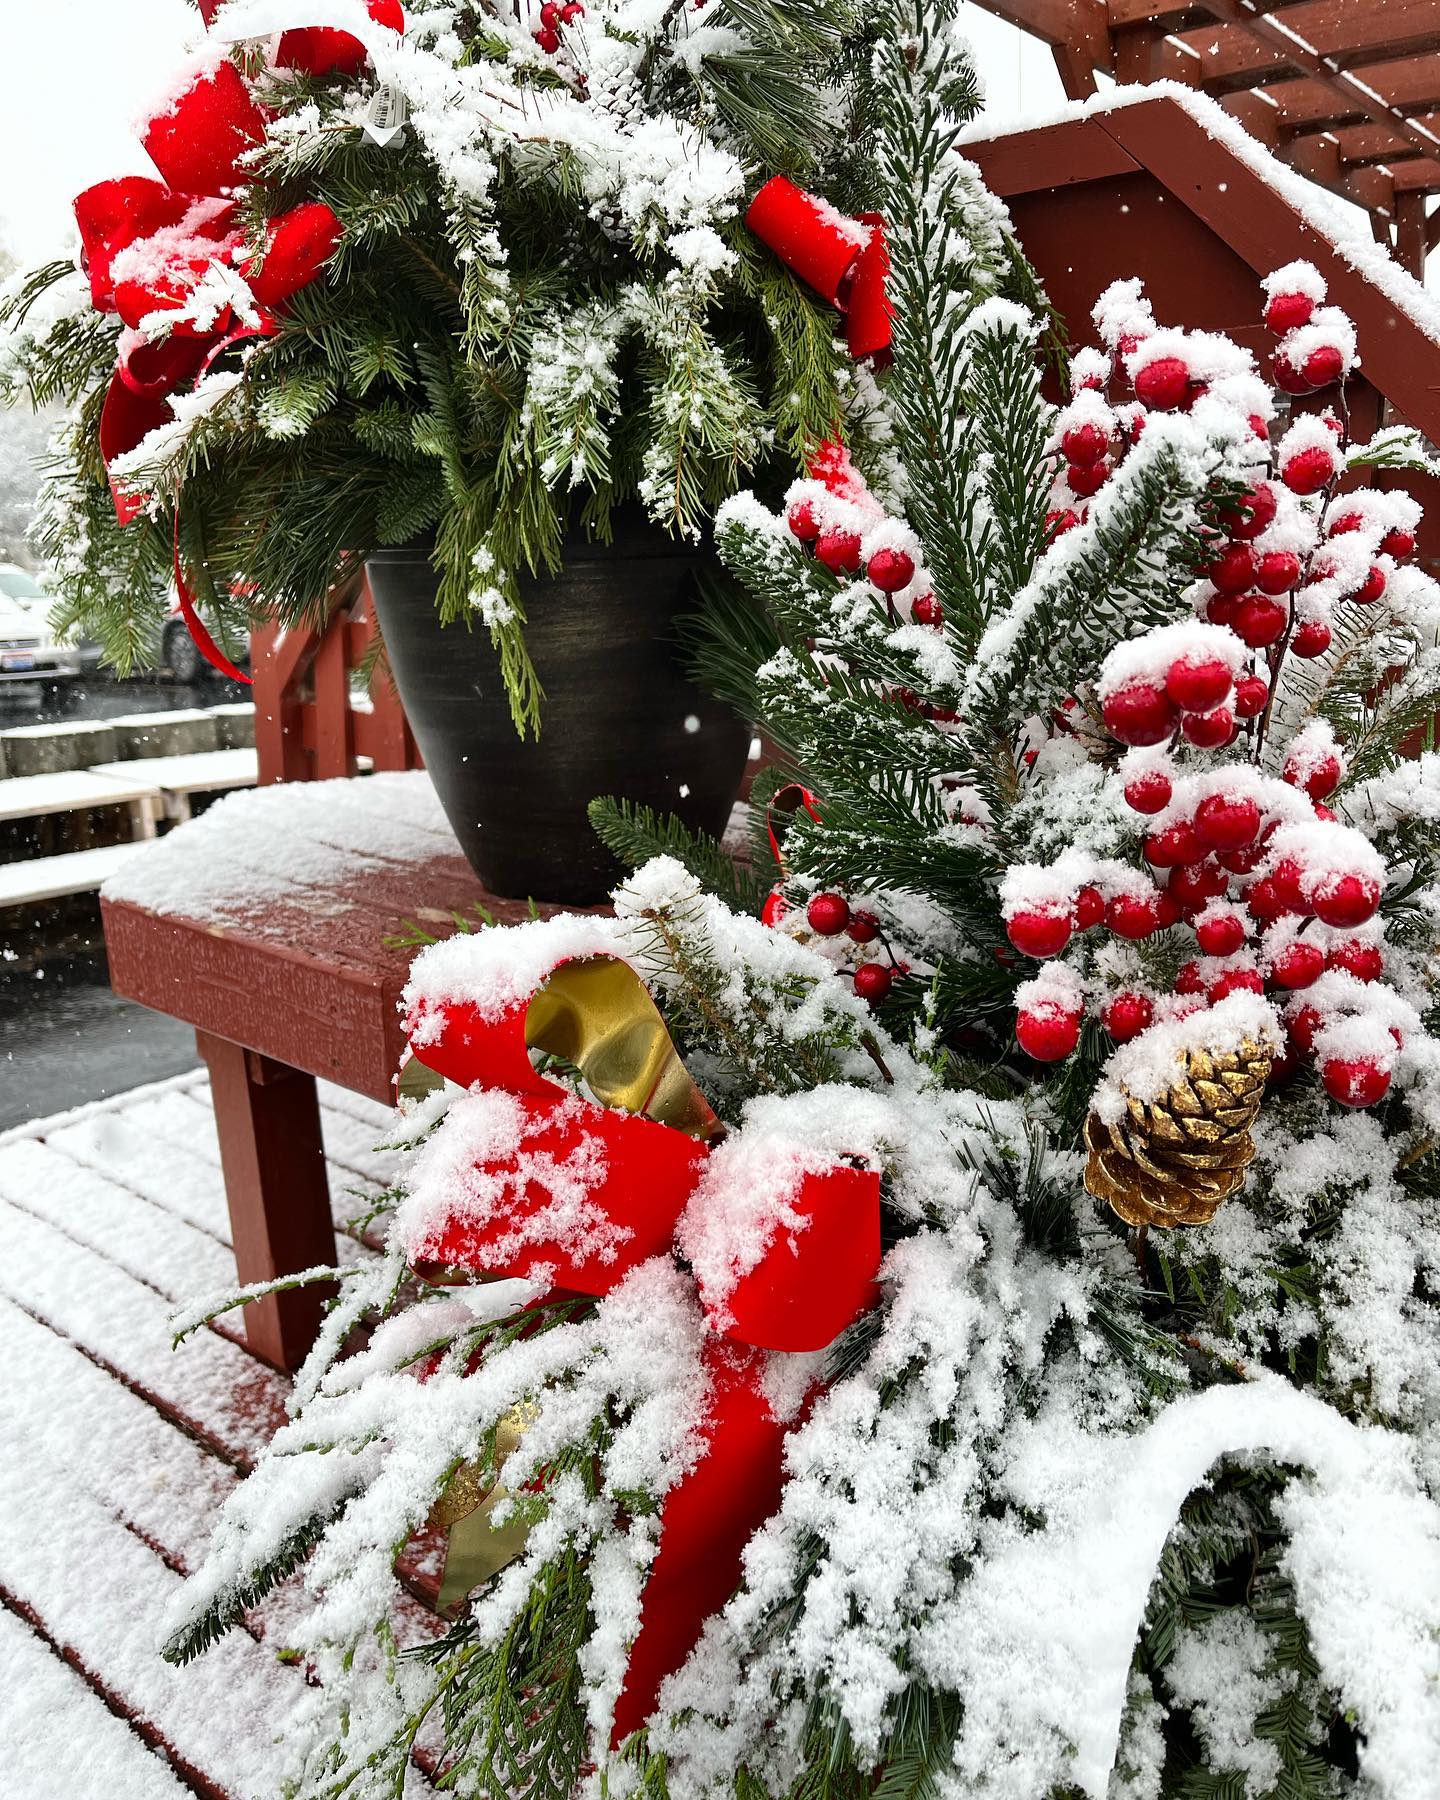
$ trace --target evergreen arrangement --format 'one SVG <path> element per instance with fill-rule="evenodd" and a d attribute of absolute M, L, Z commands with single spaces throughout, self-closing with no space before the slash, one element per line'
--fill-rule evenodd
<path fill-rule="evenodd" d="M 412 1151 L 384 1257 L 349 1266 L 283 1432 L 230 1502 L 172 1625 L 171 1656 L 194 1655 L 297 1569 L 312 1594 L 299 1647 L 316 1671 L 313 1739 L 298 1746 L 297 1794 L 400 1795 L 413 1762 L 456 1794 L 692 1800 L 1310 1800 L 1425 1800 L 1440 1756 L 1440 1313 L 1440 1067 L 1435 1000 L 1440 756 L 1401 757 L 1440 699 L 1440 592 L 1414 564 L 1415 502 L 1368 483 L 1371 470 L 1424 459 L 1403 432 L 1352 442 L 1343 397 L 1358 346 L 1313 268 L 1293 264 L 1267 283 L 1270 369 L 1227 340 L 1156 322 L 1137 282 L 1119 280 L 1096 303 L 1097 344 L 1069 356 L 1063 405 L 1044 399 L 1046 315 L 1019 303 L 1003 217 L 950 146 L 975 93 L 944 6 L 891 0 L 873 12 L 871 165 L 893 257 L 894 370 L 847 396 L 846 428 L 775 507 L 744 493 L 719 508 L 716 542 L 749 598 L 717 597 L 697 633 L 696 662 L 778 745 L 746 858 L 601 798 L 596 825 L 635 866 L 610 919 L 563 919 L 457 935 L 420 953 L 406 998 L 420 1084 L 397 1129 Z M 839 1170 L 880 1183 L 877 1288 L 823 1351 L 746 1352 L 786 1438 L 779 1501 L 746 1546 L 739 1580 L 637 1728 L 621 1723 L 646 1593 L 742 1354 L 717 1344 L 755 1267 L 805 1258 L 827 1223 L 805 1183 Z M 626 1128 L 577 1050 L 538 1057 L 529 1101 L 492 1079 L 452 1080 L 456 1035 L 484 1060 L 558 965 L 620 958 L 641 975 L 703 1100 L 707 1163 L 670 1244 L 633 1262 L 598 1209 Z M 394 1608 L 391 1560 L 411 1535 L 484 1497 L 495 1531 L 520 1528 L 438 1638 L 409 1641 Z M 610 1256 L 622 1272 L 580 1292 L 556 1271 Z"/>
<path fill-rule="evenodd" d="M 220 638 L 242 631 L 254 607 L 287 621 L 315 615 L 331 587 L 372 550 L 433 533 L 442 617 L 489 628 L 500 650 L 518 726 L 536 726 L 541 697 L 524 651 L 519 576 L 559 569 L 568 532 L 606 536 L 613 507 L 634 502 L 673 535 L 700 538 L 717 504 L 745 481 L 780 480 L 839 418 L 841 391 L 857 387 L 830 310 L 756 242 L 741 222 L 747 198 L 777 171 L 820 186 L 841 208 L 863 208 L 874 180 L 862 157 L 871 25 L 851 0 L 709 0 L 704 8 L 604 0 L 531 10 L 472 0 L 330 7 L 354 29 L 290 29 L 268 50 L 276 24 L 305 10 L 236 0 L 209 7 L 208 56 L 231 59 L 245 80 L 220 121 L 228 213 L 169 224 L 138 279 L 145 296 L 127 309 L 123 290 L 92 310 L 92 285 L 66 261 L 13 280 L 0 302 L 0 396 L 72 403 L 76 421 L 59 445 L 39 545 L 58 570 L 68 620 L 97 635 L 122 671 L 142 655 L 166 609 L 175 553 Z M 106 468 L 101 423 L 118 351 L 131 360 L 134 343 L 185 366 L 159 427 Z M 300 206 L 321 234 L 302 289 L 271 299 L 287 246 L 274 230 Z M 106 478 L 146 500 L 138 518 L 117 521 Z M 184 349 L 209 335 L 220 354 L 195 368 Z"/>

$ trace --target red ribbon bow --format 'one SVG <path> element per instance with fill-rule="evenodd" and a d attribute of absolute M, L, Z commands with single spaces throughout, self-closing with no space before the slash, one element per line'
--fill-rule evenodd
<path fill-rule="evenodd" d="M 883 217 L 868 212 L 852 219 L 778 175 L 761 186 L 746 212 L 746 225 L 788 268 L 846 315 L 846 341 L 853 358 L 875 357 L 880 363 L 890 361 L 893 309 L 886 290 L 889 261 Z"/>
<path fill-rule="evenodd" d="M 222 351 L 243 338 L 273 334 L 276 312 L 319 275 L 341 239 L 340 221 L 323 202 L 302 202 L 269 222 L 262 256 L 246 256 L 238 203 L 229 195 L 249 177 L 240 160 L 265 140 L 265 120 L 233 63 L 223 58 L 193 77 L 168 105 L 145 124 L 140 139 L 163 179 L 133 176 L 98 183 L 76 197 L 75 211 L 94 307 L 119 316 L 125 325 L 99 425 L 100 451 L 107 467 L 175 416 L 170 397 L 205 373 Z M 199 617 L 180 562 L 177 523 L 175 567 L 178 600 L 190 632 L 208 661 L 234 679 L 249 680 L 218 648 Z M 143 507 L 145 497 L 125 492 L 112 477 L 112 494 L 120 524 L 128 524 Z"/>
<path fill-rule="evenodd" d="M 702 1456 L 663 1501 L 659 1542 L 614 1719 L 612 1748 L 643 1724 L 655 1709 L 661 1685 L 689 1657 L 707 1618 L 723 1607 L 739 1583 L 744 1547 L 780 1502 L 784 1440 L 792 1426 L 776 1418 L 764 1393 L 765 1350 L 821 1350 L 873 1302 L 880 1255 L 880 1177 L 872 1170 L 839 1163 L 821 1174 L 804 1174 L 789 1206 L 809 1222 L 802 1231 L 778 1233 L 758 1262 L 718 1297 L 696 1278 L 709 1332 L 703 1352 L 711 1395 Z M 533 1176 L 505 1212 L 480 1220 L 464 1205 L 410 1252 L 420 1262 L 515 1277 L 546 1268 L 555 1287 L 601 1298 L 644 1260 L 671 1252 L 680 1220 L 711 1154 L 706 1144 L 669 1124 L 582 1101 L 533 1070 L 525 1036 L 532 996 L 494 1016 L 470 1002 L 415 1006 L 406 1028 L 424 1064 L 461 1085 L 499 1089 L 517 1097 L 525 1113 L 525 1150 L 562 1161 L 587 1140 L 603 1147 L 603 1172 L 588 1194 L 590 1205 L 629 1235 L 607 1249 L 610 1261 L 543 1237 L 543 1217 L 552 1197 Z M 515 1250 L 516 1227 L 528 1223 L 525 1249 Z"/>

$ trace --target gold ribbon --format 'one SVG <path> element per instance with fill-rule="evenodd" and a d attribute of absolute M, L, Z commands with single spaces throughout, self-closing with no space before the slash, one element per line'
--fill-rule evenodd
<path fill-rule="evenodd" d="M 437 1602 L 441 1611 L 449 1608 L 485 1583 L 522 1553 L 530 1527 L 523 1520 L 512 1519 L 496 1526 L 492 1521 L 493 1512 L 510 1493 L 500 1480 L 488 1485 L 481 1464 L 467 1463 L 459 1467 L 432 1508 L 427 1521 L 429 1528 L 448 1531 L 445 1566 Z M 519 1444 L 532 1414 L 517 1406 L 501 1420 L 496 1432 L 496 1468 L 499 1473 Z"/>

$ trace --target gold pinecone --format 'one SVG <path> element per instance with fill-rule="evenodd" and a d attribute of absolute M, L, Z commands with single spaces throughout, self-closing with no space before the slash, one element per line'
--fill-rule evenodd
<path fill-rule="evenodd" d="M 1146 1104 L 1125 1092 L 1127 1113 L 1108 1126 L 1092 1110 L 1083 1134 L 1089 1152 L 1084 1185 L 1132 1227 L 1207 1224 L 1221 1203 L 1241 1187 L 1256 1149 L 1249 1131 L 1258 1113 L 1274 1053 L 1267 1045 L 1246 1039 L 1236 1051 L 1217 1054 L 1198 1047 L 1183 1052 L 1184 1071 L 1156 1101 Z"/>

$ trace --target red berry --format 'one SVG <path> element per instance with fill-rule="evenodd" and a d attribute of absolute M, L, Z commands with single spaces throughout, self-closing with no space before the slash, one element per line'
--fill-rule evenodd
<path fill-rule="evenodd" d="M 1200 853 L 1195 831 L 1190 822 L 1181 820 L 1147 837 L 1143 847 L 1143 853 L 1147 861 L 1157 868 L 1171 868 L 1196 860 Z"/>
<path fill-rule="evenodd" d="M 1151 1001 L 1145 994 L 1125 992 L 1115 996 L 1103 1009 L 1102 1020 L 1106 1030 L 1115 1042 L 1122 1044 L 1130 1041 L 1148 1028 L 1153 1021 L 1154 1009 Z"/>
<path fill-rule="evenodd" d="M 1252 649 L 1265 647 L 1279 639 L 1283 635 L 1288 619 L 1288 609 L 1278 599 L 1258 593 L 1252 593 L 1239 601 L 1231 626 L 1245 644 Z"/>
<path fill-rule="evenodd" d="M 1369 982 L 1379 979 L 1384 969 L 1383 951 L 1378 944 L 1358 939 L 1348 939 L 1332 945 L 1326 957 L 1326 967 L 1347 972 L 1360 981 Z"/>
<path fill-rule="evenodd" d="M 1074 919 L 1075 928 L 1081 931 L 1087 931 L 1103 922 L 1105 915 L 1105 902 L 1100 890 L 1088 885 L 1079 890 L 1076 899 Z"/>
<path fill-rule="evenodd" d="M 787 523 L 792 534 L 802 542 L 811 543 L 820 535 L 820 527 L 809 501 L 799 501 L 791 506 L 787 515 Z"/>
<path fill-rule="evenodd" d="M 1242 947 L 1247 937 L 1245 924 L 1238 914 L 1231 912 L 1216 912 L 1200 919 L 1195 926 L 1197 941 L 1202 951 L 1209 956 L 1231 956 Z"/>
<path fill-rule="evenodd" d="M 1320 491 L 1334 476 L 1336 469 L 1335 453 L 1325 446 L 1317 444 L 1303 449 L 1291 456 L 1281 471 L 1282 481 L 1297 495 L 1306 496 Z"/>
<path fill-rule="evenodd" d="M 1190 373 L 1185 363 L 1177 357 L 1161 357 L 1148 362 L 1135 376 L 1134 389 L 1137 396 L 1148 408 L 1159 410 L 1169 410 L 1180 406 L 1189 397 Z"/>
<path fill-rule="evenodd" d="M 543 26 L 532 34 L 539 47 L 547 54 L 553 54 L 559 50 L 561 41 L 558 31 L 551 26 Z"/>
<path fill-rule="evenodd" d="M 1356 511 L 1348 511 L 1332 518 L 1326 526 L 1328 537 L 1335 537 L 1349 534 L 1362 529 L 1365 522 L 1364 515 Z"/>
<path fill-rule="evenodd" d="M 1144 939 L 1156 930 L 1160 923 L 1159 896 L 1153 892 L 1143 895 L 1118 894 L 1109 901 L 1106 912 L 1106 922 L 1110 930 L 1119 936 L 1132 941 Z"/>
<path fill-rule="evenodd" d="M 1345 360 L 1339 348 L 1333 345 L 1321 345 L 1309 354 L 1303 365 L 1304 377 L 1312 389 L 1318 389 L 1339 381 L 1345 372 Z"/>
<path fill-rule="evenodd" d="M 1023 1050 L 1037 1061 L 1057 1061 L 1069 1055 L 1078 1044 L 1081 1016 L 1056 1002 L 1043 1001 L 1020 1012 L 1017 1018 L 1016 1035 Z"/>
<path fill-rule="evenodd" d="M 1152 683 L 1136 682 L 1111 695 L 1102 702 L 1102 713 L 1107 729 L 1120 741 L 1132 746 L 1149 746 L 1164 741 L 1173 732 L 1177 719 L 1176 709 L 1163 691 Z"/>
<path fill-rule="evenodd" d="M 1261 555 L 1256 566 L 1255 585 L 1266 594 L 1279 595 L 1288 592 L 1298 581 L 1301 571 L 1300 559 L 1295 553 L 1288 551 L 1269 551 Z"/>
<path fill-rule="evenodd" d="M 1257 674 L 1252 673 L 1244 676 L 1237 682 L 1233 707 L 1238 718 L 1253 718 L 1263 712 L 1269 697 L 1269 687 L 1264 678 Z"/>
<path fill-rule="evenodd" d="M 1261 442 L 1268 443 L 1269 439 L 1269 426 L 1267 420 L 1259 414 L 1250 414 L 1247 420 L 1252 435 Z"/>
<path fill-rule="evenodd" d="M 1278 504 L 1274 491 L 1268 484 L 1262 482 L 1240 499 L 1237 511 L 1224 513 L 1225 524 L 1232 538 L 1245 542 L 1255 539 L 1272 523 L 1276 515 Z"/>
<path fill-rule="evenodd" d="M 1371 565 L 1363 584 L 1351 597 L 1359 604 L 1370 604 L 1380 599 L 1386 590 L 1387 580 L 1384 569 L 1377 565 Z"/>
<path fill-rule="evenodd" d="M 1062 436 L 1060 447 L 1069 464 L 1087 464 L 1097 462 L 1105 456 L 1109 447 L 1109 435 L 1098 425 L 1089 422 L 1071 426 Z"/>
<path fill-rule="evenodd" d="M 1402 528 L 1396 528 L 1387 532 L 1381 541 L 1380 547 L 1383 552 L 1397 559 L 1403 559 L 1413 554 L 1416 547 L 1416 539 L 1413 533 Z"/>
<path fill-rule="evenodd" d="M 1296 939 L 1277 952 L 1271 961 L 1271 977 L 1279 985 L 1288 989 L 1301 989 L 1312 985 L 1324 971 L 1326 964 L 1325 954 L 1317 945 Z"/>
<path fill-rule="evenodd" d="M 1314 815 L 1317 819 L 1326 822 L 1337 822 L 1338 814 L 1326 805 L 1316 800 L 1313 804 Z"/>
<path fill-rule="evenodd" d="M 1053 906 L 1031 908 L 1014 913 L 1006 922 L 1007 936 L 1016 950 L 1027 956 L 1043 958 L 1058 954 L 1069 943 L 1072 933 L 1072 922 L 1068 911 Z"/>
<path fill-rule="evenodd" d="M 807 920 L 813 930 L 823 936 L 834 936 L 845 930 L 851 920 L 851 910 L 847 901 L 839 894 L 826 892 L 815 895 L 809 902 L 807 908 Z"/>
<path fill-rule="evenodd" d="M 1282 346 L 1271 357 L 1271 374 L 1274 384 L 1287 394 L 1297 396 L 1308 395 L 1312 390 L 1312 385 L 1302 369 L 1293 362 Z"/>
<path fill-rule="evenodd" d="M 876 962 L 868 962 L 855 969 L 853 980 L 854 990 L 858 996 L 873 1005 L 883 1000 L 890 992 L 894 979 L 892 971 L 887 965 Z"/>
<path fill-rule="evenodd" d="M 847 929 L 848 935 L 852 941 L 862 944 L 874 941 L 880 934 L 880 921 L 873 913 L 857 909 L 851 915 Z"/>
<path fill-rule="evenodd" d="M 1204 847 L 1213 850 L 1232 850 L 1242 848 L 1254 842 L 1260 829 L 1261 815 L 1258 804 L 1247 796 L 1228 796 L 1224 794 L 1212 794 L 1200 802 L 1195 815 L 1195 836 Z"/>
<path fill-rule="evenodd" d="M 1130 807 L 1141 814 L 1152 815 L 1162 811 L 1170 802 L 1173 791 L 1171 779 L 1162 769 L 1144 769 L 1132 776 L 1125 784 L 1124 797 Z"/>
<path fill-rule="evenodd" d="M 1327 754 L 1306 763 L 1304 769 L 1293 759 L 1287 760 L 1281 776 L 1289 785 L 1301 788 L 1313 801 L 1325 800 L 1339 784 L 1342 772 L 1340 763 L 1335 756 Z"/>
<path fill-rule="evenodd" d="M 569 0 L 561 9 L 560 16 L 563 23 L 570 24 L 585 14 L 585 6 L 578 0 Z"/>
<path fill-rule="evenodd" d="M 1182 720 L 1182 730 L 1189 741 L 1200 748 L 1214 749 L 1229 743 L 1237 730 L 1231 709 L 1221 706 L 1207 713 L 1187 713 Z"/>
<path fill-rule="evenodd" d="M 1179 658 L 1171 666 L 1166 679 L 1166 694 L 1172 702 L 1186 712 L 1208 712 L 1226 699 L 1232 687 L 1232 676 L 1228 665 L 1218 657 L 1202 658 L 1187 655 Z"/>
<path fill-rule="evenodd" d="M 1221 866 L 1235 874 L 1248 875 L 1254 871 L 1268 853 L 1263 838 L 1258 842 L 1245 848 L 1217 854 L 1217 860 Z"/>
<path fill-rule="evenodd" d="M 1296 292 L 1274 294 L 1268 299 L 1264 312 L 1265 325 L 1274 333 L 1281 335 L 1308 323 L 1313 314 L 1315 303 L 1308 295 Z"/>
<path fill-rule="evenodd" d="M 1204 993 L 1206 988 L 1206 980 L 1198 962 L 1191 960 L 1182 965 L 1176 975 L 1174 985 L 1176 993 L 1183 996 L 1199 995 Z"/>
<path fill-rule="evenodd" d="M 852 573 L 859 568 L 861 543 L 860 536 L 851 532 L 830 530 L 820 535 L 815 544 L 815 552 L 818 560 L 834 574 Z"/>
<path fill-rule="evenodd" d="M 912 604 L 911 611 L 915 622 L 927 627 L 940 628 L 944 622 L 944 610 L 932 592 L 919 596 Z"/>
<path fill-rule="evenodd" d="M 1316 915 L 1323 923 L 1340 928 L 1352 927 L 1366 922 L 1377 910 L 1380 894 L 1379 884 L 1370 877 L 1353 874 L 1322 877 L 1315 885 L 1311 895 L 1311 904 Z"/>
<path fill-rule="evenodd" d="M 1282 909 L 1298 913 L 1306 910 L 1306 902 L 1303 890 L 1303 872 L 1299 863 L 1292 857 L 1286 857 L 1279 862 L 1271 873 L 1269 880 L 1277 900 Z"/>
<path fill-rule="evenodd" d="M 791 906 L 780 888 L 776 886 L 766 898 L 760 915 L 762 924 L 774 928 L 791 910 Z"/>
<path fill-rule="evenodd" d="M 867 575 L 872 584 L 883 593 L 894 593 L 909 585 L 915 574 L 915 565 L 912 557 L 906 552 L 887 547 L 876 550 L 869 559 L 866 570 Z"/>
<path fill-rule="evenodd" d="M 1329 1058 L 1322 1067 L 1322 1080 L 1328 1095 L 1339 1104 L 1353 1108 L 1362 1108 L 1374 1105 L 1384 1098 L 1391 1084 L 1391 1076 L 1383 1066 L 1371 1058 Z"/>
<path fill-rule="evenodd" d="M 1068 464 L 1066 471 L 1066 480 L 1072 492 L 1084 499 L 1098 492 L 1110 475 L 1109 465 L 1102 460 L 1097 462 Z"/>
<path fill-rule="evenodd" d="M 540 10 L 541 24 L 546 27 L 554 28 L 560 20 L 562 0 L 543 0 Z"/>
<path fill-rule="evenodd" d="M 1047 541 L 1052 542 L 1078 525 L 1081 520 L 1076 512 L 1069 508 L 1047 512 L 1045 521 Z"/>
<path fill-rule="evenodd" d="M 1211 625 L 1223 625 L 1229 630 L 1233 630 L 1235 625 L 1235 615 L 1240 609 L 1240 596 L 1236 594 L 1212 594 L 1205 604 L 1205 617 Z"/>
<path fill-rule="evenodd" d="M 1307 1054 L 1313 1049 L 1314 1039 L 1324 1023 L 1324 1018 L 1317 1008 L 1307 1003 L 1301 1006 L 1292 1014 L 1287 1014 L 1287 1026 L 1289 1037 L 1296 1048 Z"/>
<path fill-rule="evenodd" d="M 1174 868 L 1170 875 L 1167 890 L 1173 904 L 1187 917 L 1199 911 L 1212 899 L 1218 898 L 1228 892 L 1228 875 L 1216 865 L 1205 860 Z"/>
<path fill-rule="evenodd" d="M 1322 655 L 1328 648 L 1332 640 L 1332 634 L 1329 626 L 1323 619 L 1309 618 L 1299 624 L 1292 639 L 1291 648 L 1298 657 L 1311 658 Z"/>
<path fill-rule="evenodd" d="M 1234 993 L 1242 991 L 1264 993 L 1264 981 L 1258 970 L 1250 968 L 1240 968 L 1227 971 L 1210 986 L 1207 997 L 1213 1005 Z"/>
<path fill-rule="evenodd" d="M 1218 557 L 1207 566 L 1205 572 L 1212 584 L 1222 593 L 1239 594 L 1252 585 L 1257 567 L 1256 552 L 1245 542 L 1236 542 L 1225 546 Z"/>

